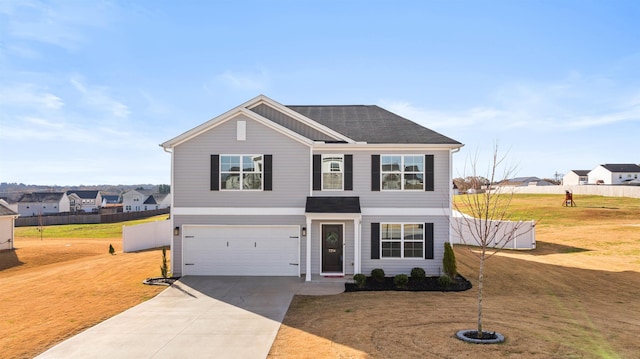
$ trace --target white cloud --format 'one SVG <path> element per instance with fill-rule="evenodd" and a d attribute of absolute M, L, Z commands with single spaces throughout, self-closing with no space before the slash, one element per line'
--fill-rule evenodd
<path fill-rule="evenodd" d="M 59 97 L 49 92 L 45 89 L 32 84 L 14 84 L 10 85 L 3 85 L 0 89 L 0 108 L 5 107 L 18 107 L 29 108 L 29 107 L 42 110 L 58 110 L 64 106 L 63 100 Z"/>
<path fill-rule="evenodd" d="M 109 89 L 105 87 L 88 87 L 77 77 L 73 77 L 69 81 L 75 89 L 83 95 L 83 101 L 89 106 L 100 112 L 105 112 L 119 118 L 127 118 L 131 112 L 126 105 L 114 99 L 108 94 Z"/>
<path fill-rule="evenodd" d="M 382 106 L 402 116 L 434 129 L 467 128 L 474 128 L 478 130 L 501 130 L 516 129 L 540 131 L 550 131 L 578 129 L 609 125 L 621 122 L 640 121 L 640 93 L 636 90 L 617 86 L 614 82 L 605 76 L 585 76 L 573 71 L 564 80 L 553 83 L 517 83 L 506 85 L 496 91 L 488 102 L 477 106 L 452 111 L 448 111 L 419 107 L 405 101 L 389 100 L 380 101 Z"/>
<path fill-rule="evenodd" d="M 263 67 L 254 72 L 235 72 L 228 70 L 220 74 L 216 77 L 218 81 L 237 90 L 262 91 L 268 87 L 270 77 L 268 73 Z"/>

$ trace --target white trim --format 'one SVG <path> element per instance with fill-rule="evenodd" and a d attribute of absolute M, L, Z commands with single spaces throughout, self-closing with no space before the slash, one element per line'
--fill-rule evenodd
<path fill-rule="evenodd" d="M 313 141 L 313 148 L 318 151 L 330 150 L 331 151 L 341 151 L 345 152 L 362 150 L 363 151 L 375 151 L 379 152 L 386 151 L 412 151 L 423 152 L 427 151 L 425 154 L 430 154 L 428 151 L 437 151 L 449 150 L 463 147 L 463 144 L 370 144 L 362 142 L 342 144 L 338 143 L 330 143 L 328 144 L 322 141 Z"/>
<path fill-rule="evenodd" d="M 380 222 L 379 239 L 379 246 L 380 260 L 402 260 L 425 259 L 426 247 L 426 230 L 424 222 Z M 383 238 L 382 237 L 383 233 L 382 229 L 383 225 L 400 225 L 401 232 L 399 239 L 384 240 L 386 242 L 400 242 L 401 245 L 400 250 L 400 257 L 383 257 Z M 405 257 L 404 253 L 405 249 L 405 242 L 417 243 L 421 241 L 415 240 L 409 240 L 405 239 L 405 225 L 422 225 L 422 255 L 419 257 Z"/>
<path fill-rule="evenodd" d="M 304 213 L 307 219 L 314 220 L 352 220 L 361 219 L 361 213 Z"/>
<path fill-rule="evenodd" d="M 422 207 L 418 208 L 384 208 L 380 207 L 378 208 L 362 208 L 361 211 L 363 216 L 445 216 L 449 216 L 448 208 L 426 208 Z"/>
<path fill-rule="evenodd" d="M 246 121 L 242 120 L 236 122 L 237 128 L 237 141 L 245 141 L 246 139 Z"/>
<path fill-rule="evenodd" d="M 305 216 L 305 207 L 296 208 L 298 207 L 275 207 L 253 208 L 216 207 L 176 207 L 172 209 L 172 215 L 253 215 L 296 215 Z"/>
<path fill-rule="evenodd" d="M 306 222 L 307 233 L 306 240 L 306 266 L 305 281 L 310 282 L 312 276 L 311 271 L 311 241 L 312 225 L 312 221 L 311 219 L 307 217 Z"/>
<path fill-rule="evenodd" d="M 321 275 L 340 275 L 345 276 L 346 250 L 346 237 L 345 239 L 346 231 L 346 227 L 345 223 L 341 222 L 319 222 L 320 234 L 319 239 L 320 237 L 320 261 L 319 266 L 320 264 L 319 273 Z M 341 226 L 342 230 L 342 272 L 323 272 L 323 248 L 324 239 L 322 238 L 323 230 L 323 225 L 337 225 Z"/>

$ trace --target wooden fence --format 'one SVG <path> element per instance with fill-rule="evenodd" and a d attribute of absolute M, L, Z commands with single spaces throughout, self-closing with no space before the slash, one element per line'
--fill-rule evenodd
<path fill-rule="evenodd" d="M 91 213 L 84 214 L 72 213 L 61 213 L 48 215 L 24 217 L 18 217 L 15 221 L 15 226 L 18 227 L 28 226 L 74 224 L 86 224 L 113 223 L 126 221 L 145 218 L 163 214 L 169 214 L 170 210 L 169 208 L 155 210 L 141 211 L 122 213 L 107 213 L 103 214 Z"/>

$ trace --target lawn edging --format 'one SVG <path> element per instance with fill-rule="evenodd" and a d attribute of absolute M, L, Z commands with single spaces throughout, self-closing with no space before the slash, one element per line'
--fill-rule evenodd
<path fill-rule="evenodd" d="M 401 288 L 394 283 L 394 277 L 386 277 L 380 282 L 370 277 L 367 277 L 365 285 L 361 287 L 356 282 L 349 282 L 345 283 L 345 292 L 374 291 L 430 291 L 453 292 L 465 291 L 472 288 L 472 283 L 462 276 L 458 274 L 448 285 L 442 286 L 439 280 L 439 277 L 428 277 L 421 279 L 410 278 L 406 286 Z"/>

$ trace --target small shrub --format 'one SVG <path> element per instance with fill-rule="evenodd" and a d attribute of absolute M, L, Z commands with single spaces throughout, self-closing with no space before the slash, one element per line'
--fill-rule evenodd
<path fill-rule="evenodd" d="M 406 288 L 407 284 L 408 284 L 409 280 L 408 276 L 405 274 L 399 274 L 394 277 L 394 281 L 393 279 L 395 285 L 400 288 Z"/>
<path fill-rule="evenodd" d="M 421 281 L 425 279 L 426 278 L 426 274 L 424 269 L 422 268 L 416 267 L 411 269 L 411 277 L 412 279 Z"/>
<path fill-rule="evenodd" d="M 115 255 L 115 250 L 113 246 L 112 245 L 111 243 L 109 246 L 109 254 L 114 255 Z"/>
<path fill-rule="evenodd" d="M 366 284 L 366 276 L 363 274 L 355 274 L 353 277 L 354 280 L 357 284 L 359 288 L 364 288 Z"/>
<path fill-rule="evenodd" d="M 457 272 L 457 268 L 455 254 L 452 247 L 449 242 L 444 242 L 444 246 L 443 269 L 444 273 L 452 279 L 456 276 Z"/>
<path fill-rule="evenodd" d="M 168 276 L 168 269 L 166 253 L 166 247 L 163 247 L 162 250 L 162 264 L 160 268 L 162 277 L 165 278 L 169 277 Z"/>
<path fill-rule="evenodd" d="M 439 277 L 438 280 L 439 285 L 444 289 L 448 288 L 452 282 L 452 279 L 446 274 Z"/>
<path fill-rule="evenodd" d="M 378 268 L 371 270 L 371 277 L 378 282 L 383 282 L 385 277 L 385 273 L 383 269 Z"/>

